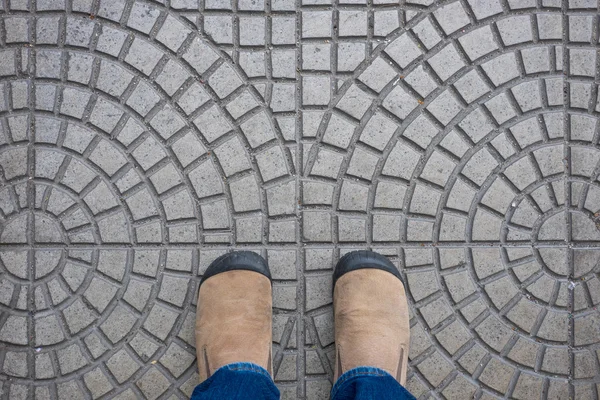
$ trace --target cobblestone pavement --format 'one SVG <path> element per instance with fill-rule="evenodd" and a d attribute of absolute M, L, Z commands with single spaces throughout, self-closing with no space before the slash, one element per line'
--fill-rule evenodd
<path fill-rule="evenodd" d="M 197 382 L 193 330 L 197 284 L 210 261 L 232 249 L 254 249 L 269 259 L 274 279 L 274 376 L 284 398 L 327 399 L 334 362 L 330 274 L 337 257 L 352 249 L 371 248 L 390 256 L 405 276 L 412 310 L 409 388 L 419 398 L 599 399 L 600 393 L 600 230 L 599 63 L 597 59 L 599 24 L 597 0 L 395 0 L 221 0 L 1 0 L 0 7 L 0 395 L 1 399 L 134 398 L 186 399 Z"/>

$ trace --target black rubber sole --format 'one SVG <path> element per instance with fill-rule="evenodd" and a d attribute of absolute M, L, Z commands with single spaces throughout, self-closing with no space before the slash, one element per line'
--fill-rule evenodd
<path fill-rule="evenodd" d="M 248 251 L 235 251 L 221 256 L 212 262 L 207 269 L 200 283 L 200 285 L 209 278 L 223 272 L 238 270 L 245 270 L 257 272 L 267 277 L 272 282 L 271 274 L 267 263 L 265 259 L 256 253 Z"/>
<path fill-rule="evenodd" d="M 334 288 L 338 279 L 345 274 L 352 271 L 362 269 L 377 269 L 389 272 L 399 279 L 404 285 L 404 282 L 397 268 L 383 255 L 371 251 L 363 250 L 351 252 L 343 256 L 338 262 L 334 271 L 333 278 L 333 286 Z"/>

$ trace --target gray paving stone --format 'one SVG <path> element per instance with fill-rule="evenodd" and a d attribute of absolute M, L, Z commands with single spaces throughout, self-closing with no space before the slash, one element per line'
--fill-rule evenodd
<path fill-rule="evenodd" d="M 571 71 L 570 69 L 571 74 L 575 75 L 584 76 L 594 76 L 596 72 L 595 61 L 597 56 L 595 51 L 591 51 L 587 49 L 571 49 L 569 52 Z"/>
<path fill-rule="evenodd" d="M 344 180 L 342 186 L 340 197 L 340 209 L 345 210 L 361 210 L 366 211 L 367 203 L 368 192 L 368 188 L 357 183 L 355 183 L 350 180 Z"/>
<path fill-rule="evenodd" d="M 210 76 L 208 82 L 211 87 L 217 94 L 220 98 L 224 98 L 230 94 L 241 85 L 241 80 L 232 69 L 229 65 L 224 63 Z"/>
<path fill-rule="evenodd" d="M 418 66 L 412 73 L 407 76 L 404 80 L 408 84 L 423 97 L 427 97 L 437 86 L 434 80 L 428 72 L 426 72 L 422 66 Z"/>
<path fill-rule="evenodd" d="M 303 197 L 302 202 L 307 205 L 331 204 L 333 199 L 333 193 L 334 189 L 332 185 L 327 184 L 320 182 L 313 182 L 307 181 L 302 183 Z"/>
<path fill-rule="evenodd" d="M 3 372 L 10 376 L 17 377 L 26 377 L 28 372 L 26 356 L 25 352 L 19 352 L 7 351 L 5 358 Z"/>
<path fill-rule="evenodd" d="M 468 0 L 468 2 L 475 15 L 477 19 L 483 19 L 488 17 L 502 12 L 502 8 L 500 0 Z"/>
<path fill-rule="evenodd" d="M 400 227 L 402 220 L 399 216 L 391 215 L 373 215 L 373 240 L 383 242 L 399 240 L 400 238 Z"/>
<path fill-rule="evenodd" d="M 481 109 L 475 109 L 466 117 L 458 124 L 465 132 L 474 142 L 478 142 L 490 132 L 494 129 L 494 125 L 489 120 Z"/>
<path fill-rule="evenodd" d="M 59 322 L 55 316 L 52 315 L 50 316 L 36 319 L 34 322 L 35 326 L 36 338 L 36 344 L 37 346 L 54 344 L 60 342 L 65 338 L 60 327 Z"/>
<path fill-rule="evenodd" d="M 274 138 L 275 135 L 270 121 L 265 113 L 261 112 L 251 118 L 240 126 L 248 141 L 253 148 L 263 144 Z"/>
<path fill-rule="evenodd" d="M 482 375 L 481 379 L 495 389 L 501 392 L 507 389 L 511 379 L 514 372 L 514 369 L 503 363 L 493 358 L 487 365 Z"/>
<path fill-rule="evenodd" d="M 236 219 L 235 223 L 238 241 L 245 243 L 260 243 L 262 240 L 262 219 L 259 217 L 253 217 L 249 218 L 242 218 Z"/>
<path fill-rule="evenodd" d="M 379 10 L 374 13 L 374 34 L 378 36 L 385 36 L 395 30 L 399 27 L 399 21 L 397 13 L 394 12 L 394 10 Z"/>
<path fill-rule="evenodd" d="M 53 10 L 60 10 L 64 9 L 66 3 L 62 0 L 43 0 L 38 4 L 36 8 L 40 11 Z"/>
<path fill-rule="evenodd" d="M 277 344 L 275 379 L 284 398 L 328 398 L 334 356 L 331 271 L 339 256 L 367 244 L 390 257 L 406 277 L 413 325 L 408 388 L 419 398 L 434 394 L 448 398 L 581 398 L 594 398 L 598 336 L 595 309 L 600 301 L 596 266 L 598 233 L 593 215 L 600 209 L 600 193 L 593 173 L 600 157 L 594 147 L 596 121 L 594 29 L 597 3 L 586 0 L 566 1 L 568 34 L 563 36 L 562 2 L 554 0 L 468 0 L 438 4 L 429 0 L 413 0 L 394 5 L 388 1 L 344 1 L 332 9 L 332 1 L 304 1 L 300 10 L 290 0 L 229 2 L 185 0 L 151 3 L 140 1 L 39 0 L 36 4 L 13 0 L 3 21 L 0 95 L 0 215 L 0 271 L 0 302 L 10 314 L 0 322 L 0 342 L 9 347 L 1 362 L 0 391 L 10 398 L 145 398 L 189 396 L 198 382 L 194 360 L 194 310 L 198 280 L 213 259 L 240 246 L 267 255 L 274 279 L 274 340 Z M 31 356 L 20 349 L 31 341 L 42 349 Z M 571 198 L 570 226 L 565 223 L 564 203 Z M 33 269 L 28 271 L 26 254 L 32 253 Z M 297 332 L 300 317 L 305 330 Z"/>
<path fill-rule="evenodd" d="M 15 66 L 15 54 L 14 50 L 6 50 L 1 52 L 2 56 L 2 61 L 0 64 L 0 76 L 7 76 L 15 74 L 16 71 Z"/>
<path fill-rule="evenodd" d="M 258 106 L 258 103 L 252 95 L 246 89 L 241 95 L 236 98 L 226 106 L 227 109 L 234 119 L 237 119 Z M 202 99 L 202 104 L 210 98 L 205 95 L 206 100 Z M 195 100 L 192 102 L 194 107 L 199 103 Z M 194 109 L 192 108 L 190 111 Z"/>
<path fill-rule="evenodd" d="M 498 47 L 494 40 L 491 28 L 488 25 L 475 30 L 461 37 L 459 41 L 470 59 L 474 60 L 487 54 L 497 49 Z"/>
<path fill-rule="evenodd" d="M 468 16 L 459 2 L 454 2 L 440 8 L 433 13 L 437 21 L 447 35 L 448 35 L 468 24 L 469 20 Z"/>
<path fill-rule="evenodd" d="M 295 106 L 296 90 L 295 85 L 287 84 L 276 84 L 273 86 L 272 99 L 270 105 L 273 111 L 278 112 L 289 112 L 294 110 Z M 288 76 L 292 74 L 291 73 L 286 75 Z"/>
<path fill-rule="evenodd" d="M 25 345 L 28 343 L 27 336 L 27 320 L 23 317 L 9 316 L 3 327 L 0 331 L 0 337 L 3 341 L 14 344 L 18 344 Z"/>
<path fill-rule="evenodd" d="M 385 52 L 395 61 L 403 68 L 404 68 L 411 62 L 421 55 L 419 48 L 410 38 L 407 34 L 401 35 L 388 46 L 386 47 Z"/>
<path fill-rule="evenodd" d="M 379 150 L 383 150 L 389 141 L 397 127 L 395 125 L 391 120 L 380 113 L 376 113 L 370 118 L 362 132 L 360 137 L 360 141 L 376 148 Z"/>
<path fill-rule="evenodd" d="M 443 124 L 448 124 L 461 110 L 460 104 L 452 94 L 450 91 L 445 91 L 436 98 L 427 108 L 432 114 L 435 117 Z"/>
<path fill-rule="evenodd" d="M 177 316 L 175 312 L 170 310 L 166 308 L 155 304 L 151 309 L 149 314 L 144 324 L 144 328 L 154 335 L 162 339 L 166 338 L 174 323 Z"/>
<path fill-rule="evenodd" d="M 295 43 L 296 39 L 296 29 L 295 31 L 296 19 L 297 17 L 274 16 L 272 20 L 272 43 L 276 45 L 289 45 Z M 307 33 L 308 35 L 315 34 L 314 33 Z M 311 29 L 308 27 L 307 31 Z M 318 15 L 317 18 L 321 18 Z M 304 29 L 303 32 L 304 35 Z"/>
<path fill-rule="evenodd" d="M 338 33 L 340 37 L 357 36 L 365 36 L 367 32 L 367 11 L 360 11 L 342 10 L 339 14 L 339 33 Z"/>
<path fill-rule="evenodd" d="M 184 54 L 183 57 L 197 72 L 201 74 L 205 72 L 218 58 L 214 51 L 205 43 L 201 41 L 197 38 L 195 38 L 190 45 L 188 49 Z"/>
<path fill-rule="evenodd" d="M 87 362 L 84 357 L 79 346 L 76 343 L 66 348 L 57 352 L 58 361 L 61 373 L 66 374 L 72 372 L 81 368 L 87 364 Z"/>
<path fill-rule="evenodd" d="M 134 373 L 140 368 L 130 355 L 124 350 L 120 350 L 111 357 L 108 360 L 106 364 L 111 373 L 113 374 L 118 382 L 121 383 L 125 381 Z"/>
<path fill-rule="evenodd" d="M 66 88 L 62 93 L 63 99 L 60 110 L 61 113 L 77 118 L 81 118 L 90 99 L 90 94 L 84 92 L 79 90 L 70 88 Z"/>
<path fill-rule="evenodd" d="M 303 21 L 302 26 L 302 38 L 331 37 L 332 13 L 329 11 L 304 11 L 301 16 Z"/>
<path fill-rule="evenodd" d="M 115 96 L 120 96 L 124 91 L 134 76 L 124 70 L 124 69 L 113 63 L 105 61 L 101 62 L 99 77 L 98 75 L 97 87 L 105 92 Z"/>
<path fill-rule="evenodd" d="M 160 363 L 168 369 L 175 377 L 179 377 L 194 361 L 194 356 L 180 346 L 174 343 L 172 343 L 168 348 L 165 354 L 160 358 Z"/>
<path fill-rule="evenodd" d="M 273 221 L 269 223 L 269 240 L 276 243 L 290 243 L 295 241 L 296 237 L 296 221 L 289 220 L 291 221 Z"/>
<path fill-rule="evenodd" d="M 387 110 L 391 112 L 399 118 L 404 119 L 416 108 L 419 104 L 418 100 L 413 97 L 413 96 L 400 86 L 396 86 L 384 100 L 383 105 Z"/>
<path fill-rule="evenodd" d="M 139 356 L 145 361 L 149 360 L 151 356 L 155 353 L 158 348 L 159 347 L 146 336 L 146 335 L 139 333 L 131 340 L 130 345 Z"/>
<path fill-rule="evenodd" d="M 152 399 L 156 399 L 167 389 L 169 384 L 167 378 L 153 366 L 136 384 L 138 387 L 144 394 L 147 398 Z"/>
<path fill-rule="evenodd" d="M 92 393 L 92 397 L 95 399 L 100 397 L 108 392 L 113 388 L 109 381 L 99 368 L 97 368 L 84 375 L 84 380 L 85 384 L 88 389 Z"/>
<path fill-rule="evenodd" d="M 69 17 L 67 20 L 66 36 L 65 43 L 71 45 L 76 46 L 87 47 L 90 43 L 91 38 L 94 27 L 94 23 L 88 19 Z"/>
<path fill-rule="evenodd" d="M 324 142 L 340 148 L 347 148 L 350 143 L 353 134 L 356 127 L 352 122 L 337 114 L 333 114 L 328 124 L 323 137 Z"/>
<path fill-rule="evenodd" d="M 253 52 L 247 51 L 241 51 L 240 53 L 239 62 L 246 74 L 250 77 L 265 76 L 265 58 L 264 54 L 260 53 Z"/>
<path fill-rule="evenodd" d="M 239 22 L 240 26 L 240 46 L 259 46 L 265 44 L 265 19 L 260 17 L 242 17 Z"/>
<path fill-rule="evenodd" d="M 331 61 L 331 46 L 329 43 L 319 44 L 314 44 L 304 44 L 302 47 L 302 68 L 309 70 L 322 70 L 326 71 L 329 70 Z"/>
<path fill-rule="evenodd" d="M 287 172 L 286 164 L 283 152 L 280 147 L 276 146 L 270 148 L 259 154 L 257 154 L 257 162 L 264 182 L 283 176 L 287 175 L 288 171 Z"/>
<path fill-rule="evenodd" d="M 322 212 L 305 212 L 303 215 L 303 226 L 305 239 L 309 241 L 326 241 L 331 239 L 331 218 L 329 214 Z"/>
<path fill-rule="evenodd" d="M 292 280 L 297 278 L 296 266 L 297 258 L 295 251 L 285 250 L 269 250 L 267 253 L 267 258 L 273 275 L 273 279 Z"/>
<path fill-rule="evenodd" d="M 530 41 L 533 39 L 531 27 L 530 16 L 526 15 L 522 16 L 518 16 L 502 19 L 498 21 L 497 26 L 501 36 L 503 44 L 507 46 L 513 45 L 519 43 Z"/>
<path fill-rule="evenodd" d="M 456 82 L 455 81 L 454 86 L 466 102 L 471 103 L 475 100 L 479 98 L 483 95 L 489 92 L 490 89 L 480 75 L 474 69 L 466 74 Z"/>
<path fill-rule="evenodd" d="M 369 105 L 368 100 L 372 97 L 360 89 L 356 85 L 352 85 L 342 98 L 337 105 L 337 108 L 347 113 L 356 119 L 360 119 L 366 112 Z"/>
<path fill-rule="evenodd" d="M 387 175 L 406 179 L 410 179 L 413 171 L 420 157 L 419 153 L 402 142 L 397 142 L 392 151 L 388 160 L 384 166 L 383 172 Z M 413 167 L 405 170 L 398 167 L 400 160 L 405 160 L 406 165 Z"/>
<path fill-rule="evenodd" d="M 395 70 L 386 62 L 380 58 L 376 58 L 373 62 L 363 73 L 359 78 L 364 83 L 372 89 L 379 92 L 390 82 L 396 78 L 397 74 Z"/>
<path fill-rule="evenodd" d="M 569 16 L 569 40 L 573 42 L 589 42 L 591 39 L 592 24 L 593 22 L 591 16 Z"/>
<path fill-rule="evenodd" d="M 533 48 L 529 49 L 525 49 L 521 51 L 521 55 L 522 55 L 526 73 L 531 73 L 543 71 L 547 71 L 550 69 L 549 54 L 547 48 Z"/>
<path fill-rule="evenodd" d="M 233 40 L 233 22 L 231 16 L 207 15 L 204 20 L 205 26 L 205 30 L 216 43 L 231 44 Z"/>
<path fill-rule="evenodd" d="M 506 53 L 483 64 L 482 67 L 494 85 L 498 86 L 499 85 L 517 77 L 519 73 L 514 54 L 510 53 Z"/>
<path fill-rule="evenodd" d="M 98 11 L 98 15 L 118 22 L 124 10 L 125 6 L 125 2 L 122 0 L 113 1 L 105 0 L 100 0 L 100 6 Z"/>
<path fill-rule="evenodd" d="M 150 123 L 153 128 L 165 139 L 167 139 L 176 133 L 185 126 L 184 122 L 170 106 L 166 106 L 156 114 Z"/>
<path fill-rule="evenodd" d="M 44 78 L 59 78 L 60 74 L 61 63 L 61 59 L 62 53 L 57 51 L 47 50 L 41 50 L 37 52 L 36 59 L 36 76 Z"/>
<path fill-rule="evenodd" d="M 318 76 L 308 76 L 303 78 L 302 87 L 303 85 L 303 95 L 302 100 L 304 105 L 328 105 L 330 98 L 330 93 L 322 89 L 330 86 L 330 80 L 328 77 Z"/>
<path fill-rule="evenodd" d="M 354 152 L 350 161 L 347 172 L 348 174 L 369 180 L 371 179 L 375 171 L 378 160 L 378 156 L 357 148 Z"/>
<path fill-rule="evenodd" d="M 317 155 L 315 163 L 311 171 L 312 176 L 313 175 L 334 178 L 338 175 L 340 166 L 343 160 L 343 156 L 338 153 L 333 152 L 328 150 L 320 150 Z"/>
<path fill-rule="evenodd" d="M 366 222 L 363 218 L 343 217 L 338 217 L 338 233 L 340 242 L 363 242 L 366 238 L 365 234 Z"/>
<path fill-rule="evenodd" d="M 449 44 L 440 51 L 434 54 L 428 61 L 428 63 L 440 78 L 445 81 L 465 65 L 456 49 L 455 49 L 453 45 Z"/>
<path fill-rule="evenodd" d="M 127 333 L 129 333 L 136 321 L 136 318 L 134 314 L 122 305 L 118 305 L 112 312 L 107 320 L 100 326 L 103 332 L 113 344 L 124 338 Z"/>
<path fill-rule="evenodd" d="M 382 181 L 378 183 L 374 203 L 376 207 L 388 208 L 393 209 L 402 209 L 403 205 L 403 200 L 405 196 L 406 191 L 406 187 L 402 185 L 391 182 Z"/>
<path fill-rule="evenodd" d="M 412 30 L 418 39 L 424 44 L 427 49 L 431 49 L 433 47 L 441 41 L 441 37 L 434 27 L 432 23 L 429 19 L 425 19 L 416 24 Z"/>
<path fill-rule="evenodd" d="M 494 97 L 485 103 L 487 110 L 491 113 L 498 125 L 502 124 L 517 115 L 513 108 L 508 98 L 505 94 L 501 94 L 495 97 Z"/>
<path fill-rule="evenodd" d="M 442 380 L 446 377 L 451 370 L 451 366 L 449 364 L 439 353 L 440 352 L 435 352 L 433 355 L 424 360 L 425 361 L 416 366 L 425 376 L 428 382 L 434 386 L 436 386 L 440 384 Z"/>
<path fill-rule="evenodd" d="M 231 183 L 230 184 L 230 188 L 232 195 L 235 211 L 248 211 L 258 209 L 260 208 L 259 199 L 259 192 L 257 184 L 253 177 L 246 177 Z"/>
<path fill-rule="evenodd" d="M 536 14 L 537 19 L 540 39 L 560 39 L 562 36 L 562 29 L 561 16 L 558 14 Z"/>
<path fill-rule="evenodd" d="M 29 19 L 20 17 L 10 17 L 5 20 L 6 35 L 5 39 L 7 43 L 15 43 L 20 42 L 25 43 L 29 42 Z"/>
<path fill-rule="evenodd" d="M 146 116 L 157 103 L 158 103 L 160 99 L 159 95 L 155 92 L 153 88 L 144 82 L 139 82 L 130 96 L 127 100 L 126 104 L 132 108 L 138 113 L 143 116 Z"/>
<path fill-rule="evenodd" d="M 122 31 L 108 27 L 102 27 L 102 33 L 99 38 L 96 47 L 97 50 L 117 57 L 121 50 L 126 38 L 127 34 Z"/>

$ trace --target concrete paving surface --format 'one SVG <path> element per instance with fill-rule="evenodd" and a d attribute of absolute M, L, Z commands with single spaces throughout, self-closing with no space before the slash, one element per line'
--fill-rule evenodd
<path fill-rule="evenodd" d="M 198 282 L 211 260 L 233 249 L 251 249 L 268 258 L 274 279 L 273 331 L 275 379 L 284 399 L 328 399 L 334 361 L 331 285 L 332 269 L 340 255 L 355 249 L 373 249 L 390 257 L 405 278 L 412 311 L 409 388 L 420 399 L 598 399 L 600 395 L 600 251 L 599 14 L 596 0 L 1 0 L 0 9 L 0 399 L 186 399 L 197 383 L 193 330 Z"/>

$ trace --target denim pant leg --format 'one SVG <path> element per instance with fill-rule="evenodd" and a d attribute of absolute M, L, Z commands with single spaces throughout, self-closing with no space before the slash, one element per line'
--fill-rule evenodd
<path fill-rule="evenodd" d="M 337 380 L 332 389 L 331 396 L 331 400 L 415 400 L 415 397 L 405 388 L 398 383 L 395 378 L 385 371 L 374 367 L 359 367 L 346 372 Z"/>
<path fill-rule="evenodd" d="M 244 400 L 248 399 L 263 400 L 279 400 L 280 394 L 267 370 L 257 365 L 250 363 L 234 363 L 221 367 L 209 378 L 196 387 L 192 395 L 191 400 Z"/>

